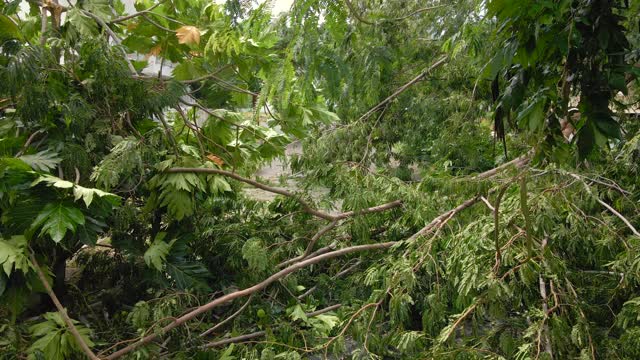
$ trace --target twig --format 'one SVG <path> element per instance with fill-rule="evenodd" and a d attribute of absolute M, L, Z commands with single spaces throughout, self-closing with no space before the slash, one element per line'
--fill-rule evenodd
<path fill-rule="evenodd" d="M 207 79 L 218 74 L 229 67 L 231 65 L 225 65 L 216 70 L 212 73 L 193 79 L 187 80 L 182 80 L 181 82 L 185 84 L 189 84 L 202 81 Z"/>
<path fill-rule="evenodd" d="M 247 300 L 243 306 L 231 315 L 211 328 L 200 334 L 200 338 L 208 335 L 224 325 L 225 324 L 236 317 L 245 310 L 252 300 L 253 299 L 253 295 L 251 295 Z"/>
<path fill-rule="evenodd" d="M 424 12 L 447 6 L 449 4 L 441 4 L 443 5 L 439 5 L 422 8 L 414 11 L 404 16 L 392 19 L 390 20 L 393 21 L 400 21 L 406 19 L 410 17 L 418 14 Z"/>
<path fill-rule="evenodd" d="M 499 213 L 499 209 L 501 201 L 506 191 L 510 186 L 512 182 L 509 182 L 500 189 L 495 201 L 494 218 L 494 232 L 495 254 L 495 263 L 493 268 L 493 272 L 497 275 L 500 268 L 501 262 L 501 249 L 499 241 L 500 236 L 499 221 L 500 220 Z"/>
<path fill-rule="evenodd" d="M 370 25 L 376 25 L 376 23 L 371 21 L 364 18 L 358 13 L 353 5 L 350 0 L 344 0 L 347 6 L 354 17 L 361 22 Z"/>
<path fill-rule="evenodd" d="M 120 17 L 117 18 L 109 21 L 109 24 L 113 24 L 123 22 L 130 19 L 149 13 L 154 9 L 159 6 L 163 4 L 163 1 L 161 1 L 144 10 L 128 15 Z"/>
<path fill-rule="evenodd" d="M 59 313 L 80 347 L 89 358 L 93 360 L 101 360 L 93 352 L 86 343 L 68 315 L 66 311 L 53 291 L 38 263 L 33 253 L 30 251 L 30 258 L 40 280 Z"/>
<path fill-rule="evenodd" d="M 311 254 L 316 243 L 323 235 L 335 228 L 338 224 L 338 220 L 333 220 L 333 221 L 316 232 L 312 238 L 309 242 L 303 254 L 294 258 L 290 259 L 278 264 L 278 267 L 284 267 L 296 262 L 302 260 L 306 258 Z"/>

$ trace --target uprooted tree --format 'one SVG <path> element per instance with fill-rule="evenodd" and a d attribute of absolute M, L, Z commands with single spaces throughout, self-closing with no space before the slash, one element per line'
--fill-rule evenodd
<path fill-rule="evenodd" d="M 288 13 L 271 14 L 272 2 L 136 1 L 133 9 L 118 1 L 86 0 L 71 4 L 16 0 L 1 3 L 0 25 L 0 358 L 59 359 L 182 359 L 414 358 L 461 359 L 634 359 L 640 357 L 640 222 L 638 185 L 640 173 L 639 2 L 592 0 L 446 1 L 296 0 Z M 265 163 L 284 157 L 288 144 L 301 141 L 304 153 L 286 156 L 287 171 L 279 185 L 254 176 Z M 247 187 L 272 194 L 268 201 L 256 199 Z"/>

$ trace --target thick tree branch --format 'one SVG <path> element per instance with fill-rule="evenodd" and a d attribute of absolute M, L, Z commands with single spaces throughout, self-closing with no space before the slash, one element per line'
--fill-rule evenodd
<path fill-rule="evenodd" d="M 161 335 L 177 327 L 182 325 L 198 316 L 234 299 L 250 295 L 262 290 L 274 282 L 300 269 L 319 262 L 333 258 L 353 253 L 372 250 L 385 249 L 389 248 L 397 242 L 387 242 L 376 244 L 362 245 L 354 246 L 334 251 L 312 258 L 305 260 L 284 269 L 272 275 L 263 281 L 248 288 L 230 293 L 225 295 L 197 308 L 194 310 L 176 319 L 172 322 L 164 327 L 159 331 L 144 337 L 138 341 L 129 345 L 124 348 L 113 353 L 105 359 L 110 360 L 116 359 L 154 340 Z"/>
<path fill-rule="evenodd" d="M 37 261 L 33 253 L 30 253 L 30 258 L 38 276 L 45 289 L 65 323 L 83 352 L 92 360 L 101 360 L 93 352 L 84 340 L 71 319 L 67 314 L 65 309 L 62 305 L 48 282 Z"/>

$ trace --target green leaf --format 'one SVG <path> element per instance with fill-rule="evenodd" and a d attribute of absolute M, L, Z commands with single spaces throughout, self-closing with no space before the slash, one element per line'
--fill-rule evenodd
<path fill-rule="evenodd" d="M 83 10 L 84 9 L 101 18 L 106 20 L 111 18 L 112 14 L 110 2 L 109 0 L 84 0 L 82 3 Z"/>
<path fill-rule="evenodd" d="M 178 220 L 182 220 L 186 216 L 190 216 L 193 212 L 193 201 L 189 192 L 182 190 L 176 190 L 171 187 L 167 187 L 162 191 L 161 198 L 162 199 L 161 206 L 167 206 L 168 212 Z"/>
<path fill-rule="evenodd" d="M 300 304 L 296 304 L 290 311 L 289 317 L 294 321 L 299 320 L 306 322 L 308 318 L 307 317 L 305 312 L 302 308 Z"/>
<path fill-rule="evenodd" d="M 83 36 L 92 37 L 98 34 L 98 28 L 95 20 L 83 14 L 81 10 L 75 7 L 67 10 L 67 16 L 68 20 L 79 33 Z"/>
<path fill-rule="evenodd" d="M 545 100 L 544 96 L 535 96 L 533 100 L 525 107 L 518 113 L 516 120 L 524 126 L 528 127 L 531 132 L 535 133 L 543 129 L 544 121 Z"/>
<path fill-rule="evenodd" d="M 23 155 L 18 158 L 30 165 L 34 170 L 38 171 L 47 172 L 56 167 L 60 162 L 62 158 L 59 158 L 57 153 L 48 150 L 44 150 L 35 154 L 27 155 Z"/>
<path fill-rule="evenodd" d="M 622 135 L 621 134 L 620 124 L 612 118 L 610 114 L 604 114 L 594 114 L 593 119 L 596 126 L 597 130 L 607 138 L 621 139 Z"/>
<path fill-rule="evenodd" d="M 167 256 L 172 246 L 175 241 L 175 239 L 167 243 L 162 240 L 163 236 L 159 236 L 144 254 L 143 257 L 145 262 L 147 266 L 152 267 L 161 272 Z"/>
<path fill-rule="evenodd" d="M 206 281 L 211 275 L 207 269 L 202 264 L 197 262 L 177 261 L 170 261 L 166 263 L 166 271 L 173 281 L 174 280 L 177 287 L 182 290 L 195 289 L 205 291 L 209 291 L 211 290 Z"/>
<path fill-rule="evenodd" d="M 8 240 L 0 239 L 0 263 L 7 277 L 11 275 L 12 269 L 19 270 L 26 274 L 30 267 L 27 250 L 27 242 L 25 237 L 21 235 L 17 236 L 13 236 Z"/>
<path fill-rule="evenodd" d="M 64 360 L 76 357 L 71 354 L 81 354 L 82 350 L 72 333 L 68 329 L 61 317 L 59 313 L 48 312 L 44 316 L 45 321 L 34 325 L 29 328 L 32 337 L 37 338 L 28 349 L 29 359 L 36 358 L 39 353 L 44 356 L 49 360 Z M 72 320 L 82 339 L 90 348 L 95 345 L 90 338 L 90 330 L 76 321 Z"/>
<path fill-rule="evenodd" d="M 21 40 L 23 37 L 19 27 L 15 22 L 6 15 L 0 13 L 0 40 L 7 40 L 16 39 Z"/>
<path fill-rule="evenodd" d="M 78 225 L 84 225 L 85 221 L 85 218 L 82 212 L 78 208 L 66 206 L 61 203 L 48 203 L 45 207 L 38 215 L 34 221 L 32 228 L 34 230 L 42 226 L 40 234 L 48 234 L 56 243 L 62 241 L 68 230 L 75 232 Z"/>
<path fill-rule="evenodd" d="M 95 195 L 99 197 L 104 198 L 110 201 L 113 205 L 117 205 L 119 203 L 120 197 L 114 194 L 97 189 L 93 188 L 87 188 L 80 186 L 76 185 L 73 189 L 74 196 L 75 200 L 82 199 L 88 208 L 92 202 Z"/>
<path fill-rule="evenodd" d="M 243 258 L 247 261 L 250 269 L 258 271 L 264 271 L 268 264 L 268 258 L 265 256 L 266 250 L 263 246 L 261 240 L 257 238 L 252 238 L 245 242 L 242 248 L 242 254 Z"/>

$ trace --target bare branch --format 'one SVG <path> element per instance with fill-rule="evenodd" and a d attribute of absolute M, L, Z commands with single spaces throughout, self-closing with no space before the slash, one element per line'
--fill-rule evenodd
<path fill-rule="evenodd" d="M 231 65 L 227 65 L 223 66 L 211 73 L 194 79 L 186 80 L 182 80 L 181 82 L 185 84 L 189 84 L 199 82 L 208 79 L 213 76 L 215 76 L 221 72 L 229 67 Z"/>

